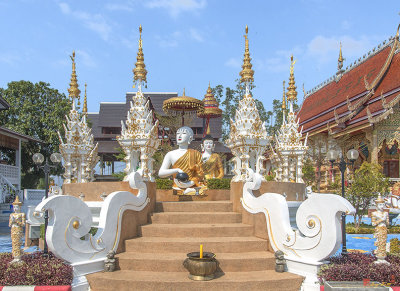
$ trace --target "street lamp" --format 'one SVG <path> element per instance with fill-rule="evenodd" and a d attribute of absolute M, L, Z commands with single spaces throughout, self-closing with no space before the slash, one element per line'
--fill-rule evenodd
<path fill-rule="evenodd" d="M 331 162 L 332 168 L 335 164 L 336 165 L 338 166 L 341 173 L 342 197 L 344 198 L 345 194 L 344 175 L 347 165 L 353 165 L 356 160 L 358 159 L 359 155 L 358 151 L 354 149 L 350 149 L 347 153 L 346 155 L 348 160 L 350 160 L 350 164 L 344 160 L 344 158 L 342 154 L 339 162 L 335 162 L 339 156 L 340 152 L 332 149 L 327 152 L 327 159 Z M 341 216 L 342 220 L 342 255 L 347 255 L 346 240 L 346 216 L 345 212 L 342 212 Z"/>
<path fill-rule="evenodd" d="M 45 175 L 45 196 L 46 200 L 48 197 L 49 177 L 50 169 L 56 167 L 56 164 L 60 163 L 62 159 L 62 157 L 60 153 L 52 153 L 50 157 L 50 159 L 54 165 L 49 164 L 47 157 L 46 160 L 44 164 L 42 165 L 44 161 L 44 156 L 40 153 L 35 153 L 32 158 L 35 164 L 44 171 Z M 48 253 L 48 248 L 46 240 L 46 233 L 48 222 L 48 212 L 46 209 L 44 216 L 45 223 L 44 236 L 44 254 L 47 255 Z"/>

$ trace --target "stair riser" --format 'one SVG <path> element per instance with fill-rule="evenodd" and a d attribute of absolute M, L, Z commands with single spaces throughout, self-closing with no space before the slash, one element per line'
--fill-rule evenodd
<path fill-rule="evenodd" d="M 139 290 L 169 290 L 180 291 L 195 290 L 193 291 L 202 290 L 254 290 L 275 291 L 279 290 L 292 291 L 298 291 L 301 283 L 302 279 L 293 279 L 270 281 L 259 281 L 237 282 L 218 282 L 217 280 L 207 281 L 193 281 L 187 278 L 187 282 L 157 282 L 155 277 L 155 282 L 133 282 L 126 280 L 114 280 L 112 283 L 112 290 L 124 291 Z M 105 280 L 100 279 L 95 281 L 91 282 L 91 290 L 96 291 L 111 290 L 103 287 L 111 284 Z"/>
<path fill-rule="evenodd" d="M 167 202 L 165 203 L 156 203 L 156 212 L 229 212 L 233 211 L 232 203 L 212 203 L 204 204 L 200 203 L 176 202 Z"/>
<path fill-rule="evenodd" d="M 155 224 L 159 223 L 164 224 L 180 224 L 197 223 L 206 224 L 218 222 L 219 223 L 241 223 L 242 219 L 241 214 L 237 213 L 225 213 L 217 214 L 219 213 L 207 214 L 200 214 L 184 213 L 174 214 L 166 212 L 167 213 L 155 213 L 151 218 L 152 223 Z"/>
<path fill-rule="evenodd" d="M 162 254 L 153 260 L 131 259 L 127 259 L 119 258 L 119 265 L 122 270 L 143 271 L 168 272 L 183 272 L 187 270 L 182 265 L 185 258 L 173 260 L 162 260 Z M 253 259 L 221 259 L 217 258 L 220 264 L 220 269 L 224 272 L 239 272 L 260 271 L 269 269 L 273 269 L 275 266 L 275 261 L 273 258 L 265 259 L 267 258 Z"/>
<path fill-rule="evenodd" d="M 222 253 L 254 252 L 261 251 L 268 251 L 268 241 L 244 241 L 222 242 L 212 242 L 204 243 L 199 240 L 198 242 L 179 243 L 163 242 L 147 242 L 131 240 L 126 240 L 126 251 L 129 252 L 157 253 L 186 253 L 193 252 L 198 250 L 200 244 L 203 244 L 203 249 L 218 254 L 218 252 Z"/>
<path fill-rule="evenodd" d="M 192 228 L 180 228 L 154 227 L 157 225 L 152 225 L 149 227 L 144 226 L 139 228 L 139 233 L 141 233 L 143 237 L 216 237 L 214 236 L 223 237 L 253 236 L 253 231 L 251 227 L 216 227 Z"/>

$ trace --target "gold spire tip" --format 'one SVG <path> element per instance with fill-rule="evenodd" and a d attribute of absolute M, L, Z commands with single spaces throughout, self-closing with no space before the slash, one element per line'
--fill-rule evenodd
<path fill-rule="evenodd" d="M 245 29 L 245 33 L 248 34 L 248 25 L 246 25 Z"/>
<path fill-rule="evenodd" d="M 183 95 L 181 96 L 186 96 L 185 93 L 185 88 L 183 88 Z"/>
<path fill-rule="evenodd" d="M 140 24 L 139 29 L 140 35 L 142 32 L 142 25 Z"/>

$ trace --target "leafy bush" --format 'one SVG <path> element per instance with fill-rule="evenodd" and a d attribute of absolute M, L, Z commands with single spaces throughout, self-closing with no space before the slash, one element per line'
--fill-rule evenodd
<path fill-rule="evenodd" d="M 112 173 L 112 176 L 116 178 L 120 181 L 124 181 L 123 180 L 126 174 L 125 172 L 121 171 L 122 172 Z"/>
<path fill-rule="evenodd" d="M 169 179 L 163 179 L 159 178 L 161 179 L 156 179 L 156 189 L 172 189 L 173 181 Z"/>
<path fill-rule="evenodd" d="M 11 253 L 0 253 L 0 286 L 31 285 L 46 285 L 50 286 L 59 285 L 71 285 L 73 277 L 72 267 L 56 257 L 50 252 L 48 257 L 43 257 L 43 252 L 35 252 L 37 253 L 23 255 L 21 259 L 26 263 L 18 266 L 8 264 L 13 260 Z"/>
<path fill-rule="evenodd" d="M 399 239 L 395 238 L 394 238 L 390 240 L 390 253 L 393 254 L 398 254 L 399 256 L 400 252 L 400 243 Z"/>
<path fill-rule="evenodd" d="M 322 266 L 318 274 L 321 283 L 324 281 L 361 281 L 366 278 L 370 279 L 371 281 L 386 282 L 386 283 L 391 282 L 396 286 L 400 285 L 400 256 L 393 255 L 389 254 L 386 259 L 391 265 L 373 263 L 376 259 L 375 255 L 356 252 L 351 252 L 344 256 L 340 255 L 331 257 L 329 260 L 329 264 Z"/>
<path fill-rule="evenodd" d="M 221 179 L 211 179 L 207 180 L 207 185 L 208 189 L 230 189 L 230 185 L 231 179 L 227 178 L 223 178 Z"/>
<path fill-rule="evenodd" d="M 374 228 L 359 227 L 358 230 L 356 227 L 352 226 L 346 226 L 346 233 L 353 234 L 373 234 L 375 232 Z"/>

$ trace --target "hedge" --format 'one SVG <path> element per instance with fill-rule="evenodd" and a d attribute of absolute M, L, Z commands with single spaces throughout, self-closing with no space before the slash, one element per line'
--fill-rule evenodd
<path fill-rule="evenodd" d="M 160 179 L 156 179 L 156 189 L 172 189 L 173 181 L 169 179 L 164 179 L 158 178 Z"/>
<path fill-rule="evenodd" d="M 230 189 L 230 185 L 231 179 L 225 178 L 221 178 L 223 179 L 211 179 L 207 180 L 207 185 L 208 189 Z"/>

